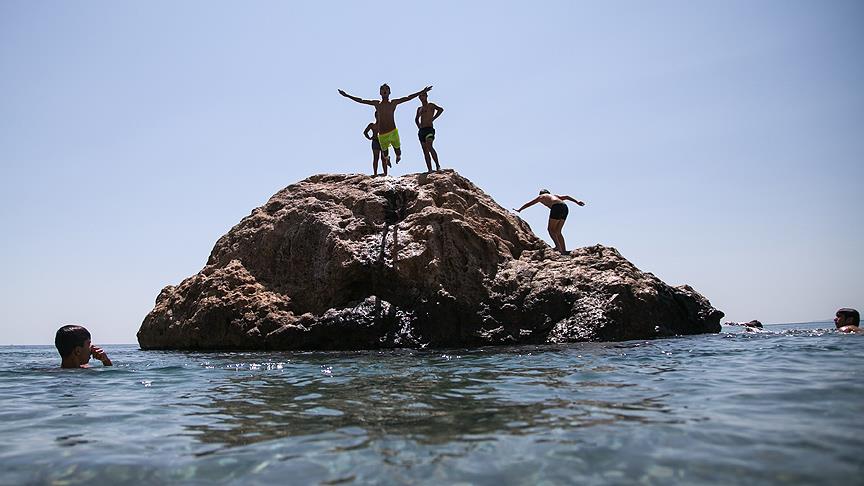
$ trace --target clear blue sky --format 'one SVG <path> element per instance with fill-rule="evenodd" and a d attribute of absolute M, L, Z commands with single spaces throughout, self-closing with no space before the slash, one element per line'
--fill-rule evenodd
<path fill-rule="evenodd" d="M 861 276 L 864 269 L 861 191 L 864 168 L 864 3 L 857 1 L 457 2 L 387 3 L 383 13 L 371 2 L 88 1 L 82 2 L 7 0 L 0 2 L 0 269 L 0 344 L 51 343 L 57 326 L 82 322 L 100 343 L 130 343 L 162 287 L 200 271 L 216 239 L 282 187 L 320 172 L 371 172 L 370 149 L 361 134 L 373 111 L 337 95 L 338 87 L 361 97 L 376 97 L 379 84 L 388 82 L 397 96 L 434 84 L 430 99 L 447 110 L 436 123 L 441 163 L 467 176 L 506 207 L 518 207 L 544 187 L 588 201 L 584 208 L 573 207 L 563 233 L 569 246 L 611 245 L 641 268 L 672 284 L 690 283 L 732 320 L 759 319 L 767 323 L 830 319 L 838 306 L 864 307 Z M 414 101 L 396 112 L 406 153 L 396 175 L 426 169 L 413 127 Z M 546 209 L 534 206 L 522 215 L 545 240 Z"/>

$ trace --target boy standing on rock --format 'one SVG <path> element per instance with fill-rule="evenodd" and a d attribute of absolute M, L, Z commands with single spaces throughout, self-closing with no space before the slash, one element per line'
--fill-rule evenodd
<path fill-rule="evenodd" d="M 383 157 L 382 158 L 384 164 L 389 163 L 389 155 L 388 148 L 392 145 L 396 154 L 396 165 L 401 159 L 401 145 L 398 130 L 395 124 L 395 110 L 398 105 L 414 98 L 432 89 L 432 86 L 427 86 L 422 90 L 405 97 L 392 100 L 389 99 L 390 93 L 390 88 L 387 84 L 383 84 L 379 89 L 382 100 L 366 100 L 348 94 L 339 88 L 338 92 L 342 95 L 358 103 L 375 106 L 379 130 L 378 139 L 380 144 Z"/>
<path fill-rule="evenodd" d="M 363 133 L 366 138 L 371 141 L 371 147 L 373 155 L 373 177 L 378 176 L 378 162 L 381 150 L 381 147 L 378 138 L 379 131 L 378 128 L 378 117 L 376 112 L 374 122 L 368 124 Z M 389 161 L 383 159 L 383 175 L 387 177 L 388 171 Z"/>
<path fill-rule="evenodd" d="M 520 208 L 516 210 L 518 212 L 539 202 L 550 208 L 550 213 L 548 225 L 548 231 L 555 244 L 555 249 L 563 255 L 568 254 L 563 236 L 561 232 L 569 212 L 568 208 L 564 201 L 568 200 L 573 202 L 580 206 L 584 206 L 584 202 L 575 199 L 567 195 L 552 195 L 549 190 L 544 189 L 540 191 L 539 196 L 526 203 Z"/>
<path fill-rule="evenodd" d="M 422 105 L 418 107 L 415 119 L 415 123 L 418 128 L 418 135 L 424 155 L 428 172 L 432 172 L 432 168 L 430 158 L 434 160 L 436 168 L 435 170 L 439 172 L 440 168 L 437 153 L 433 146 L 435 135 L 435 130 L 432 123 L 443 113 L 444 109 L 433 103 L 428 102 L 428 97 L 425 92 L 418 95 Z"/>

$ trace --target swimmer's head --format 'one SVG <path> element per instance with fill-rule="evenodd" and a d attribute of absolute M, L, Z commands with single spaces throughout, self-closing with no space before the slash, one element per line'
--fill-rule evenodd
<path fill-rule="evenodd" d="M 860 314 L 856 309 L 848 308 L 841 308 L 836 312 L 834 321 L 837 328 L 849 325 L 859 327 L 860 321 Z"/>
<path fill-rule="evenodd" d="M 91 336 L 88 330 L 82 326 L 74 325 L 67 325 L 59 328 L 55 336 L 55 345 L 62 358 L 67 358 L 70 354 L 77 353 L 82 355 L 86 352 L 88 361 L 90 354 L 90 346 Z M 84 348 L 82 350 L 77 348 Z"/>
<path fill-rule="evenodd" d="M 543 189 L 538 193 L 541 195 L 546 194 L 550 194 L 550 191 L 547 189 Z"/>

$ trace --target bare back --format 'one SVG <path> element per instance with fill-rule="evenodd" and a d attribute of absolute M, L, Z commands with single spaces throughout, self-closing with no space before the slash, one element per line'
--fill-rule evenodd
<path fill-rule="evenodd" d="M 543 194 L 539 196 L 539 202 L 550 208 L 556 204 L 563 203 L 565 201 L 556 195 L 550 194 Z"/>

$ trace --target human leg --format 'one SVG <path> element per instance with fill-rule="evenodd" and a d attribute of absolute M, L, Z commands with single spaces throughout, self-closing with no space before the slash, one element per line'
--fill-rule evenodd
<path fill-rule="evenodd" d="M 558 236 L 558 238 L 560 245 L 560 250 L 562 254 L 567 254 L 566 245 L 565 240 L 563 236 L 562 230 L 566 220 L 562 219 L 558 223 L 556 227 L 556 231 Z"/>
<path fill-rule="evenodd" d="M 427 167 L 427 172 L 431 172 L 432 170 L 431 159 L 431 155 L 430 153 L 428 144 L 426 142 L 422 142 L 421 145 L 423 151 L 424 157 Z"/>
<path fill-rule="evenodd" d="M 440 171 L 440 166 L 437 153 L 433 146 L 434 139 L 429 139 L 428 143 L 429 151 L 435 163 L 436 169 L 434 170 L 439 171 Z"/>
<path fill-rule="evenodd" d="M 378 176 L 378 164 L 380 153 L 380 149 L 373 149 L 373 176 Z M 387 166 L 385 162 L 383 165 L 383 169 L 385 176 L 387 173 Z"/>
<path fill-rule="evenodd" d="M 558 238 L 557 225 L 557 220 L 550 218 L 547 226 L 547 230 L 553 242 L 556 251 L 561 251 L 560 243 Z"/>

